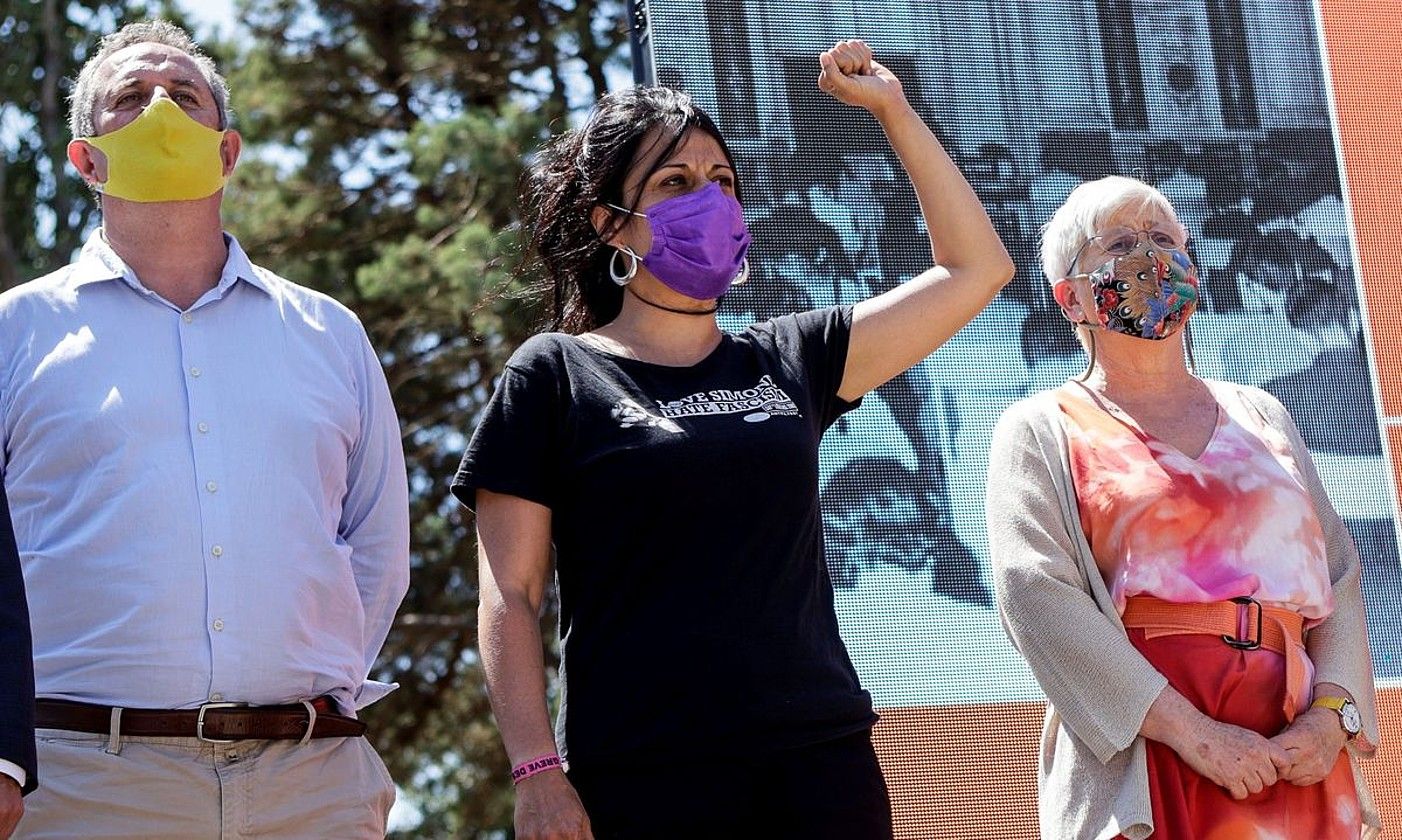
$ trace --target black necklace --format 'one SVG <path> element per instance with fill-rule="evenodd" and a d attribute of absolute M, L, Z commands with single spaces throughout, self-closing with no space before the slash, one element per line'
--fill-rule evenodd
<path fill-rule="evenodd" d="M 687 310 L 668 306 L 648 300 L 634 290 L 630 284 L 624 287 L 636 298 L 646 304 L 655 308 L 677 314 L 693 316 L 702 316 L 714 314 L 718 310 L 720 298 L 718 298 L 715 306 L 704 310 Z"/>

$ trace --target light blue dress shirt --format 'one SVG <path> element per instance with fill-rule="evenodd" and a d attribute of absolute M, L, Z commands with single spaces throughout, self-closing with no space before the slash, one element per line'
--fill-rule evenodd
<path fill-rule="evenodd" d="M 127 707 L 188 708 L 210 701 L 280 704 L 331 694 L 345 710 L 366 706 L 394 687 L 366 680 L 408 585 L 408 500 L 400 432 L 382 368 L 356 316 L 335 301 L 252 265 L 233 237 L 219 284 L 184 312 L 144 287 L 98 232 L 91 236 L 74 264 L 0 295 L 0 456 L 30 602 L 38 695 Z"/>

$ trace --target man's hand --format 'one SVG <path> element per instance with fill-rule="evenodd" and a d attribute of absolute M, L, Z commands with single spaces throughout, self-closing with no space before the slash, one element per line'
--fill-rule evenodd
<path fill-rule="evenodd" d="M 514 820 L 517 840 L 594 840 L 587 815 L 578 796 L 562 770 L 552 769 L 523 780 L 517 785 Z"/>
<path fill-rule="evenodd" d="M 1347 733 L 1340 724 L 1337 713 L 1328 708 L 1314 707 L 1301 714 L 1288 726 L 1271 740 L 1286 751 L 1290 761 L 1288 765 L 1282 768 L 1281 778 L 1300 786 L 1308 786 L 1318 783 L 1329 775 L 1348 739 Z"/>
<path fill-rule="evenodd" d="M 10 776 L 0 773 L 0 840 L 8 840 L 12 835 L 19 821 L 23 815 L 24 807 L 20 785 Z"/>

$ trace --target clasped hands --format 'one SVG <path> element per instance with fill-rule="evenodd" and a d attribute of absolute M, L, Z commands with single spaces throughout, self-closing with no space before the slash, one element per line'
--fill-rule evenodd
<path fill-rule="evenodd" d="M 1327 708 L 1311 708 L 1301 714 L 1281 732 L 1270 739 L 1245 728 L 1215 721 L 1198 732 L 1178 754 L 1197 772 L 1230 792 L 1234 799 L 1243 799 L 1283 780 L 1302 787 L 1316 784 L 1328 776 L 1347 741 L 1347 736 L 1339 722 L 1337 713 Z"/>
<path fill-rule="evenodd" d="M 1348 743 L 1348 736 L 1340 723 L 1338 714 L 1331 709 L 1316 707 L 1308 710 L 1300 715 L 1280 733 L 1271 738 L 1271 742 L 1285 750 L 1288 761 L 1287 766 L 1279 766 L 1280 778 L 1301 786 L 1309 786 L 1324 780 L 1332 770 L 1340 753 Z"/>

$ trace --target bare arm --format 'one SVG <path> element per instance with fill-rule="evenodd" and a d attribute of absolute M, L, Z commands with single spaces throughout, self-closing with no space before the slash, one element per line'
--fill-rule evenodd
<path fill-rule="evenodd" d="M 546 690 L 539 615 L 550 573 L 551 509 L 518 497 L 477 490 L 476 499 L 480 589 L 478 621 L 479 646 L 489 697 L 511 765 L 556 752 L 545 696 Z M 516 835 L 522 838 L 550 837 L 565 840 L 592 838 L 583 806 L 562 772 L 556 768 L 522 781 L 517 790 Z"/>
<path fill-rule="evenodd" d="M 24 806 L 19 782 L 7 775 L 0 774 L 0 840 L 6 840 L 10 838 L 24 812 Z"/>
<path fill-rule="evenodd" d="M 550 569 L 550 509 L 520 498 L 479 490 L 477 494 L 477 517 L 480 599 L 478 615 L 479 646 L 489 695 L 512 766 L 556 750 L 545 701 L 545 682 L 539 616 Z"/>
<path fill-rule="evenodd" d="M 837 395 L 851 401 L 924 359 L 981 311 L 1013 276 L 1014 266 L 977 197 L 935 137 L 908 103 L 896 77 L 873 59 L 870 48 L 862 41 L 844 41 L 821 55 L 819 87 L 845 103 L 865 108 L 877 118 L 912 181 L 929 234 L 932 256 L 937 265 L 907 283 L 856 305 L 843 382 Z"/>

